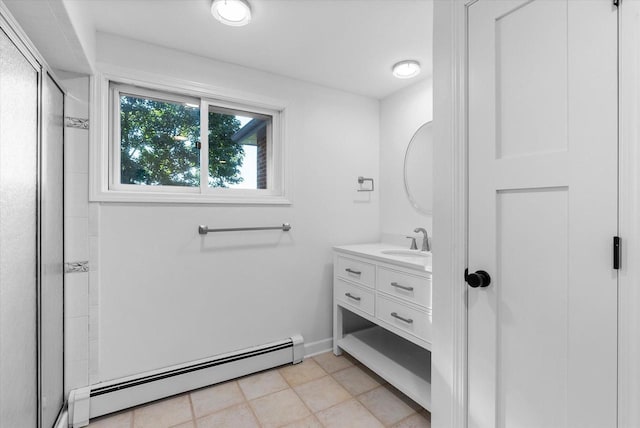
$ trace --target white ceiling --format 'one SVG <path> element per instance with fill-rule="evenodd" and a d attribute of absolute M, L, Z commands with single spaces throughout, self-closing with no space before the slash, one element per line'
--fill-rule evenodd
<path fill-rule="evenodd" d="M 211 0 L 65 0 L 75 5 L 98 31 L 115 34 L 220 60 L 377 98 L 382 98 L 422 78 L 430 77 L 432 72 L 432 52 L 433 0 L 249 0 L 253 11 L 253 21 L 246 27 L 228 27 L 217 22 L 209 13 Z M 417 79 L 400 80 L 391 76 L 391 65 L 404 59 L 417 59 L 423 66 L 423 71 Z"/>

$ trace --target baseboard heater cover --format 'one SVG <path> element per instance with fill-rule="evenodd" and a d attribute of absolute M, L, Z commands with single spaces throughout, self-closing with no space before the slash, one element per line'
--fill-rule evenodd
<path fill-rule="evenodd" d="M 171 396 L 289 363 L 300 363 L 304 357 L 304 343 L 301 335 L 296 335 L 286 339 L 233 352 L 218 355 L 213 357 L 124 378 L 72 390 L 68 399 L 69 427 L 76 428 L 87 426 L 90 419 Z"/>

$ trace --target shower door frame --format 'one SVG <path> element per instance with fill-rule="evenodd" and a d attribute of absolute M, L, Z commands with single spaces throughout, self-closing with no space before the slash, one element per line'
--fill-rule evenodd
<path fill-rule="evenodd" d="M 41 320 L 42 311 L 41 298 L 42 276 L 42 229 L 43 223 L 41 215 L 42 199 L 43 145 L 44 141 L 43 112 L 43 101 L 44 81 L 48 76 L 61 92 L 63 97 L 62 116 L 62 124 L 63 164 L 64 162 L 64 121 L 66 92 L 59 83 L 60 81 L 26 34 L 4 4 L 0 1 L 0 28 L 7 36 L 16 48 L 33 67 L 37 74 L 37 97 L 35 101 L 37 108 L 37 119 L 36 142 L 37 146 L 36 193 L 37 197 L 36 206 L 36 277 L 35 281 L 36 291 L 35 311 L 36 317 L 35 347 L 36 351 L 36 374 L 36 395 L 37 427 L 43 427 L 42 396 L 42 335 Z M 64 318 L 64 192 L 62 201 L 61 225 L 63 238 L 62 247 L 62 297 L 62 339 L 61 343 L 62 363 L 62 385 L 60 385 L 60 394 L 62 398 L 62 405 L 54 421 L 54 427 L 59 422 L 66 405 L 65 389 L 64 348 L 65 329 Z M 64 168 L 62 187 L 64 191 Z"/>

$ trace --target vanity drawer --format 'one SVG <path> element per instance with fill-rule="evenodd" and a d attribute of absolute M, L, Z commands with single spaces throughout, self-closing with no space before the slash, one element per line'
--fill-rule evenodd
<path fill-rule="evenodd" d="M 335 299 L 348 305 L 359 309 L 373 316 L 374 314 L 374 304 L 375 296 L 373 291 L 367 290 L 339 279 L 335 281 L 334 290 L 334 295 Z"/>
<path fill-rule="evenodd" d="M 384 322 L 420 338 L 431 343 L 431 316 L 429 311 L 425 310 L 419 310 L 409 306 L 388 298 L 378 292 L 376 306 L 376 317 Z"/>
<path fill-rule="evenodd" d="M 337 260 L 336 272 L 337 276 L 341 277 L 368 287 L 373 288 L 375 283 L 375 265 L 338 255 Z"/>
<path fill-rule="evenodd" d="M 431 309 L 431 277 L 416 276 L 382 267 L 378 267 L 377 289 L 398 298 L 403 299 Z"/>

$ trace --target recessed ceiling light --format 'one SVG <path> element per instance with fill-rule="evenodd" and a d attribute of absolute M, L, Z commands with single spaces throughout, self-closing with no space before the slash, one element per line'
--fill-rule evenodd
<path fill-rule="evenodd" d="M 248 24 L 251 19 L 251 9 L 249 3 L 245 0 L 213 0 L 211 7 L 211 13 L 216 19 L 224 24 L 231 26 L 243 26 Z"/>
<path fill-rule="evenodd" d="M 418 61 L 412 60 L 406 60 L 397 63 L 392 67 L 393 75 L 398 78 L 405 79 L 411 78 L 417 76 L 420 72 L 420 65 Z"/>

